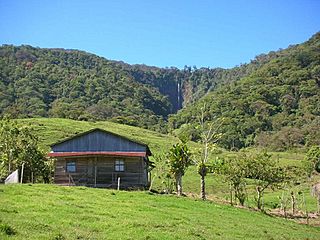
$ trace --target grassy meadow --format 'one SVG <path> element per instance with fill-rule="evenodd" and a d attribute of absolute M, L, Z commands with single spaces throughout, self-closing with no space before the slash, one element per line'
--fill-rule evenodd
<path fill-rule="evenodd" d="M 32 125 L 36 131 L 40 139 L 42 147 L 48 151 L 50 150 L 50 145 L 60 140 L 94 128 L 101 128 L 127 137 L 133 140 L 136 140 L 148 144 L 153 154 L 158 155 L 167 152 L 170 147 L 179 140 L 175 137 L 136 127 L 104 121 L 102 122 L 96 122 L 76 121 L 68 119 L 44 118 L 32 118 L 28 119 L 22 119 L 18 121 Z M 310 183 L 303 182 L 301 185 L 285 190 L 271 191 L 267 191 L 265 195 L 265 206 L 268 208 L 276 208 L 279 204 L 279 198 L 283 195 L 288 195 L 288 191 L 303 192 L 306 200 L 309 211 L 315 211 L 317 207 L 316 203 L 316 199 L 311 196 L 310 191 Z M 208 174 L 206 185 L 207 192 L 210 198 L 220 201 L 229 201 L 229 186 L 224 176 Z M 200 190 L 200 178 L 196 171 L 196 167 L 191 166 L 183 178 L 184 193 L 185 192 L 196 197 Z M 281 165 L 301 166 L 304 160 L 304 152 L 271 152 L 272 156 L 280 161 Z M 229 152 L 224 150 L 220 150 L 213 154 L 212 157 L 236 157 L 240 152 Z M 247 203 L 247 207 L 255 207 L 255 200 L 254 202 L 255 192 L 249 183 L 248 190 L 249 195 Z M 163 188 L 162 183 L 156 176 L 154 179 L 153 188 L 160 191 Z M 189 142 L 191 150 L 200 147 L 198 143 Z M 260 150 L 253 148 L 244 150 L 241 152 L 256 152 Z M 154 168 L 153 175 L 157 175 L 157 168 Z M 313 181 L 320 180 L 318 176 Z"/>
<path fill-rule="evenodd" d="M 72 120 L 68 119 L 54 118 L 31 118 L 27 119 L 23 119 L 17 120 L 22 123 L 29 124 L 34 128 L 38 135 L 41 141 L 41 145 L 45 150 L 50 151 L 50 145 L 58 141 L 63 139 L 88 130 L 95 128 L 100 128 L 129 138 L 130 139 L 142 142 L 146 144 L 150 147 L 151 151 L 157 153 L 166 150 L 172 146 L 178 139 L 174 137 L 169 136 L 145 129 L 106 121 L 101 122 L 79 121 Z"/>
<path fill-rule="evenodd" d="M 280 218 L 271 217 L 259 212 L 236 208 L 226 205 L 170 195 L 159 195 L 141 191 L 130 192 L 80 187 L 64 187 L 52 185 L 32 184 L 25 184 L 21 185 L 0 185 L 0 239 L 102 239 L 320 239 L 320 228 L 300 224 Z"/>
<path fill-rule="evenodd" d="M 216 174 L 209 174 L 206 178 L 206 187 L 209 199 L 214 201 L 198 201 L 198 196 L 200 188 L 200 179 L 195 167 L 191 166 L 183 178 L 183 190 L 190 197 L 177 197 L 173 195 L 157 194 L 142 191 L 130 192 L 80 187 L 64 187 L 52 185 L 33 184 L 13 185 L 0 185 L 0 239 L 121 239 L 320 239 L 320 228 L 298 224 L 294 221 L 269 216 L 259 212 L 230 206 L 229 186 L 224 176 Z M 42 148 L 49 151 L 50 145 L 62 139 L 93 128 L 101 128 L 127 137 L 148 144 L 154 155 L 165 153 L 178 139 L 174 137 L 135 127 L 108 122 L 87 122 L 62 119 L 35 118 L 18 120 L 33 126 L 39 136 Z M 302 210 L 306 208 L 310 212 L 315 212 L 317 208 L 316 199 L 310 195 L 310 182 L 304 181 L 299 185 L 283 190 L 268 190 L 264 196 L 264 205 L 267 212 L 280 206 L 280 196 L 288 198 L 291 191 L 300 192 L 299 198 L 304 197 L 306 201 L 306 207 L 297 201 Z M 282 152 L 271 154 L 284 165 L 299 166 L 304 162 L 304 152 Z M 255 192 L 253 186 L 248 182 L 248 198 L 244 207 L 255 208 Z M 236 157 L 239 153 L 220 150 L 211 157 Z M 156 177 L 153 183 L 153 189 L 158 190 L 163 189 L 163 184 L 160 179 Z M 190 148 L 194 149 L 199 147 L 198 143 L 190 142 Z M 249 152 L 255 152 L 260 150 L 254 148 L 243 150 Z M 320 181 L 320 176 L 314 176 L 313 182 Z M 318 220 L 311 220 L 311 224 L 318 226 Z M 155 177 L 158 171 L 156 167 L 152 173 Z"/>

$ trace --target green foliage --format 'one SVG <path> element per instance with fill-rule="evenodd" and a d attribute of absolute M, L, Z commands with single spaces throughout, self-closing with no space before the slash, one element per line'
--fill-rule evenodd
<path fill-rule="evenodd" d="M 168 155 L 169 165 L 169 169 L 170 173 L 172 173 L 176 181 L 176 185 L 177 193 L 178 195 L 182 195 L 182 177 L 185 173 L 188 167 L 192 165 L 191 154 L 190 150 L 189 150 L 187 145 L 184 141 L 180 143 L 174 144 L 170 149 Z"/>
<path fill-rule="evenodd" d="M 195 128 L 198 123 L 196 116 L 201 113 L 201 108 L 205 103 L 208 107 L 206 119 L 222 123 L 220 130 L 222 136 L 218 143 L 222 147 L 233 150 L 255 145 L 269 148 L 273 150 L 289 150 L 294 148 L 319 144 L 320 128 L 320 79 L 319 75 L 320 63 L 320 33 L 318 33 L 307 42 L 281 51 L 269 53 L 270 57 L 265 60 L 260 66 L 238 81 L 221 86 L 192 105 L 188 106 L 169 118 L 169 125 L 172 131 L 179 132 L 178 128 L 184 128 L 187 123 L 188 131 L 192 133 L 189 129 Z M 200 139 L 198 135 L 192 134 L 192 140 Z"/>
<path fill-rule="evenodd" d="M 254 154 L 241 153 L 238 157 L 231 157 L 226 159 L 224 165 L 223 172 L 226 176 L 232 187 L 236 197 L 239 201 L 242 206 L 247 198 L 247 191 L 246 186 L 249 179 L 254 186 L 257 193 L 256 201 L 258 209 L 263 208 L 262 204 L 262 200 L 265 190 L 269 188 L 273 189 L 281 186 L 287 182 L 292 181 L 297 178 L 297 171 L 294 170 L 297 168 L 282 167 L 276 159 L 272 158 L 272 155 L 265 152 Z"/>
<path fill-rule="evenodd" d="M 167 156 L 164 154 L 154 154 L 151 158 L 154 162 L 156 167 L 152 170 L 152 176 L 150 189 L 153 189 L 153 184 L 156 180 L 158 182 L 157 189 L 161 192 L 167 193 L 171 194 L 173 192 L 175 183 L 174 181 L 174 177 L 170 169 L 169 161 L 167 161 Z"/>
<path fill-rule="evenodd" d="M 305 157 L 306 162 L 307 160 L 308 165 L 310 165 L 309 169 L 310 175 L 313 170 L 314 170 L 320 173 L 320 146 L 312 146 L 308 151 Z"/>
<path fill-rule="evenodd" d="M 257 195 L 256 202 L 257 200 L 257 205 L 258 209 L 263 208 L 262 204 L 262 200 L 264 191 L 268 188 L 273 188 L 278 186 L 282 184 L 288 180 L 287 172 L 285 168 L 279 165 L 278 161 L 272 158 L 270 154 L 264 152 L 259 154 L 251 156 L 245 156 L 246 160 L 246 177 L 253 179 L 256 187 Z"/>
<path fill-rule="evenodd" d="M 10 45 L 2 45 L 0 49 L 0 115 L 9 114 L 15 117 L 23 118 L 28 117 L 47 117 L 68 118 L 76 120 L 90 120 L 95 121 L 111 119 L 132 125 L 159 131 L 166 132 L 165 123 L 169 114 L 175 113 L 183 107 L 195 101 L 222 84 L 236 81 L 262 66 L 266 61 L 276 57 L 276 54 L 262 55 L 250 64 L 246 64 L 230 69 L 185 67 L 180 70 L 176 68 L 160 68 L 143 65 L 131 65 L 121 62 L 111 61 L 82 51 L 59 49 L 44 49 L 23 45 L 18 47 Z"/>
<path fill-rule="evenodd" d="M 160 68 L 141 65 L 131 65 L 120 62 L 111 61 L 82 51 L 58 49 L 42 49 L 24 45 L 18 47 L 10 45 L 2 45 L 0 49 L 0 115 L 10 114 L 14 117 L 24 118 L 29 117 L 49 117 L 68 118 L 78 120 L 104 120 L 109 119 L 122 120 L 132 125 L 157 130 L 165 131 L 166 129 L 163 123 L 170 113 L 174 113 L 184 105 L 198 99 L 221 83 L 231 82 L 236 80 L 257 68 L 259 64 L 243 65 L 230 70 L 220 69 L 201 68 L 201 69 L 186 67 L 182 70 L 175 68 Z"/>
<path fill-rule="evenodd" d="M 185 142 L 181 142 L 181 143 L 174 144 L 170 150 L 169 151 L 168 156 L 169 160 L 170 170 L 173 174 L 179 174 L 182 176 L 184 175 L 187 168 L 191 165 L 192 165 L 192 161 L 190 157 L 191 156 L 191 152 L 189 151 L 188 147 Z"/>
<path fill-rule="evenodd" d="M 118 117 L 140 119 L 129 124 L 145 127 L 152 126 L 159 129 L 164 127 L 157 124 L 173 111 L 167 96 L 160 93 L 156 87 L 146 85 L 134 80 L 128 69 L 123 64 L 107 60 L 91 54 L 74 50 L 52 49 L 43 49 L 24 46 L 17 47 L 4 44 L 0 49 L 0 115 L 9 114 L 16 118 L 35 117 L 59 117 L 80 120 L 104 120 Z"/>
<path fill-rule="evenodd" d="M 222 173 L 226 175 L 226 179 L 230 184 L 234 192 L 235 198 L 239 200 L 239 204 L 243 206 L 247 197 L 246 185 L 246 181 L 245 179 L 247 175 L 246 160 L 246 159 L 243 155 L 236 158 L 226 158 L 224 162 L 223 169 Z"/>
<path fill-rule="evenodd" d="M 19 125 L 16 121 L 5 118 L 0 121 L 0 178 L 3 179 L 4 178 L 13 171 L 17 169 L 21 169 L 22 165 L 24 165 L 24 181 L 42 180 L 49 183 L 51 174 L 50 170 L 51 164 L 47 162 L 46 163 L 45 152 L 41 150 L 38 146 L 39 142 L 38 138 L 30 127 L 25 125 Z"/>

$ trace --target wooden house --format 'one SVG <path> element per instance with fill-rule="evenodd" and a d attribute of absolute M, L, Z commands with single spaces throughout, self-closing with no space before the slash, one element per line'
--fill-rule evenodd
<path fill-rule="evenodd" d="M 100 129 L 92 129 L 92 130 L 82 133 L 54 144 L 51 146 L 52 150 L 48 156 L 56 158 L 55 165 L 54 183 L 64 185 L 74 185 L 98 187 L 117 187 L 119 183 L 121 188 L 138 188 L 145 187 L 149 184 L 148 171 L 150 163 L 148 157 L 151 156 L 151 152 L 147 145 L 134 141 L 122 136 Z"/>

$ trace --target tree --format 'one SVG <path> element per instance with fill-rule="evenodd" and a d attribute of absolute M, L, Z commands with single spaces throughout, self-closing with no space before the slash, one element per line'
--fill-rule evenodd
<path fill-rule="evenodd" d="M 4 119 L 0 121 L 0 161 L 1 165 L 0 176 L 2 178 L 8 175 L 14 168 L 14 160 L 17 158 L 18 154 L 18 148 L 17 141 L 19 133 L 19 129 L 17 124 L 16 121 L 11 121 L 9 118 L 5 117 Z"/>
<path fill-rule="evenodd" d="M 243 156 L 238 157 L 240 158 L 227 158 L 224 163 L 223 172 L 227 177 L 227 179 L 230 183 L 231 203 L 232 205 L 232 200 L 233 196 L 232 192 L 234 191 L 234 197 L 239 200 L 240 205 L 243 206 L 245 202 L 247 195 L 246 186 L 246 182 L 245 178 L 247 174 L 246 161 L 245 155 Z"/>
<path fill-rule="evenodd" d="M 172 175 L 173 175 L 170 171 L 169 161 L 166 161 L 166 156 L 167 155 L 163 154 L 152 155 L 152 161 L 153 159 L 155 165 L 152 164 L 153 174 L 150 185 L 149 190 L 152 190 L 153 184 L 155 179 L 156 179 L 160 182 L 159 187 L 161 192 L 163 192 L 167 194 L 171 194 L 173 192 L 174 188 L 174 179 Z"/>
<path fill-rule="evenodd" d="M 191 153 L 188 148 L 185 141 L 181 141 L 181 143 L 178 143 L 174 145 L 173 146 L 169 151 L 168 158 L 169 156 L 169 165 L 170 171 L 174 176 L 176 183 L 176 188 L 177 194 L 178 196 L 182 195 L 183 191 L 182 190 L 182 178 L 185 173 L 187 169 L 192 163 L 191 158 L 190 160 Z"/>
<path fill-rule="evenodd" d="M 265 152 L 261 152 L 263 153 L 249 155 L 245 156 L 246 160 L 246 177 L 253 179 L 256 187 L 257 196 L 256 200 L 258 209 L 262 209 L 262 200 L 264 192 L 267 188 L 271 188 L 275 187 L 283 182 L 287 179 L 286 173 L 286 169 L 280 167 L 277 160 L 272 159 L 271 155 Z"/>
<path fill-rule="evenodd" d="M 24 163 L 24 181 L 28 181 L 33 183 L 35 180 L 41 178 L 45 182 L 49 182 L 49 177 L 51 173 L 50 170 L 50 166 L 46 162 L 45 152 L 41 149 L 40 149 L 38 145 L 39 141 L 37 136 L 33 132 L 32 128 L 28 126 L 21 126 L 18 140 L 19 152 L 17 160 L 17 166 L 22 166 Z"/>
<path fill-rule="evenodd" d="M 200 137 L 202 145 L 202 150 L 199 159 L 196 159 L 197 169 L 198 173 L 200 176 L 200 180 L 201 188 L 200 195 L 201 199 L 205 200 L 206 198 L 205 182 L 205 178 L 209 170 L 208 162 L 209 160 L 209 154 L 213 147 L 214 148 L 217 141 L 220 137 L 221 135 L 216 131 L 220 128 L 215 125 L 215 122 L 211 121 L 210 122 L 206 120 L 206 115 L 208 115 L 208 110 L 206 109 L 206 105 L 204 104 L 205 105 L 201 108 L 201 112 L 199 118 L 199 123 Z"/>
<path fill-rule="evenodd" d="M 51 164 L 46 160 L 44 151 L 39 148 L 38 143 L 39 142 L 37 137 L 29 126 L 20 126 L 16 121 L 5 118 L 0 121 L 0 178 L 4 178 L 10 173 L 14 170 L 19 169 L 24 165 L 24 175 L 23 180 L 26 181 L 34 182 L 34 180 L 42 180 L 46 182 L 50 181 L 49 177 L 51 173 Z"/>
<path fill-rule="evenodd" d="M 305 159 L 308 165 L 309 165 L 308 169 L 309 171 L 309 175 L 311 175 L 312 171 L 315 170 L 319 173 L 320 171 L 320 146 L 312 146 L 308 151 L 305 157 Z"/>

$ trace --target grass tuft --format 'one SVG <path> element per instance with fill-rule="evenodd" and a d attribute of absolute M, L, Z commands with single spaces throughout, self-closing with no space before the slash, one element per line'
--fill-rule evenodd
<path fill-rule="evenodd" d="M 15 235 L 16 233 L 16 231 L 9 225 L 4 223 L 0 223 L 0 232 L 6 234 L 4 235 L 12 236 L 10 235 Z"/>
<path fill-rule="evenodd" d="M 65 240 L 66 238 L 60 233 L 58 234 L 51 239 L 53 240 Z"/>

